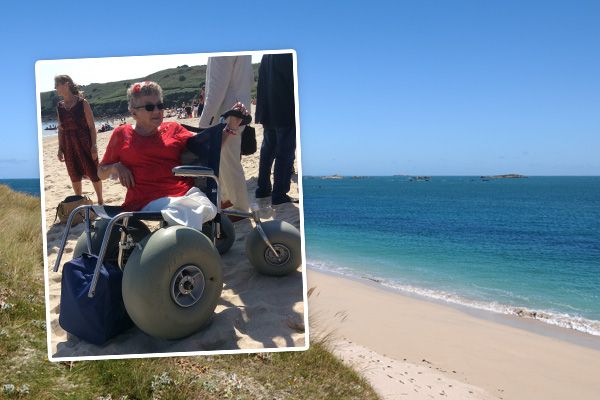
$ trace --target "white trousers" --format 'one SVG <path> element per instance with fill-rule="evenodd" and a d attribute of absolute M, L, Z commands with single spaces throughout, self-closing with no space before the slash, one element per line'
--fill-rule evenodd
<path fill-rule="evenodd" d="M 241 132 L 245 127 L 241 126 L 236 135 L 230 135 L 223 144 L 221 150 L 221 154 L 219 170 L 219 182 L 221 193 L 221 199 L 224 201 L 228 200 L 233 204 L 233 208 L 245 212 L 249 211 L 249 203 L 245 177 L 240 158 L 241 144 Z"/>
<path fill-rule="evenodd" d="M 212 220 L 216 216 L 217 210 L 216 206 L 209 200 L 205 194 L 196 187 L 192 187 L 184 196 L 176 197 L 163 197 L 152 201 L 145 206 L 141 211 L 160 211 L 166 222 L 170 225 L 181 225 L 191 227 L 201 231 L 203 223 Z"/>

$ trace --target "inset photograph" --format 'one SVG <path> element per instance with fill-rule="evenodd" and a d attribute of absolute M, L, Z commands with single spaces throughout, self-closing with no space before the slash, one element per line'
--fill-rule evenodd
<path fill-rule="evenodd" d="M 309 348 L 303 224 L 296 53 L 292 50 L 37 61 L 36 80 L 44 232 L 48 352 L 50 361 L 300 350 Z"/>

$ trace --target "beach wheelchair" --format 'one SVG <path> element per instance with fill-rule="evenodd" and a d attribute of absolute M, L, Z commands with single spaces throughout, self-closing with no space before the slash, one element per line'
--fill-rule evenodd
<path fill-rule="evenodd" d="M 73 259 L 89 254 L 97 257 L 87 297 L 92 299 L 96 294 L 98 280 L 104 263 L 115 263 L 122 272 L 122 298 L 127 314 L 140 329 L 149 335 L 165 339 L 176 339 L 185 337 L 199 330 L 208 323 L 215 309 L 223 288 L 223 278 L 221 254 L 227 253 L 235 241 L 235 228 L 227 216 L 234 216 L 253 219 L 255 226 L 246 238 L 245 249 L 250 262 L 261 274 L 276 276 L 286 275 L 296 270 L 301 264 L 301 239 L 299 229 L 284 221 L 273 220 L 262 222 L 257 209 L 247 212 L 221 208 L 217 176 L 211 168 L 193 165 L 175 167 L 172 172 L 177 176 L 204 179 L 206 183 L 207 197 L 217 206 L 217 214 L 214 219 L 205 223 L 201 231 L 185 226 L 167 225 L 160 212 L 123 212 L 119 207 L 83 205 L 73 210 L 68 219 L 53 271 L 58 271 L 74 216 L 79 213 L 84 213 L 84 231 L 78 239 L 73 252 Z M 152 220 L 159 227 L 152 232 L 148 225 Z"/>

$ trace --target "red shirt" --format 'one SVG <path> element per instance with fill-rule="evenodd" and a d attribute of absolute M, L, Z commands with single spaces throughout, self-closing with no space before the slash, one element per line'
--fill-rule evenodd
<path fill-rule="evenodd" d="M 150 136 L 143 136 L 138 134 L 131 125 L 120 126 L 113 132 L 100 165 L 112 164 L 119 161 L 132 172 L 135 185 L 127 190 L 125 201 L 122 205 L 125 211 L 138 211 L 151 201 L 166 196 L 172 197 L 185 195 L 188 190 L 193 186 L 193 180 L 189 178 L 175 177 L 171 170 L 176 166 L 181 165 L 180 158 L 188 139 L 193 136 L 192 134 L 176 122 L 165 122 L 160 125 L 158 134 Z"/>

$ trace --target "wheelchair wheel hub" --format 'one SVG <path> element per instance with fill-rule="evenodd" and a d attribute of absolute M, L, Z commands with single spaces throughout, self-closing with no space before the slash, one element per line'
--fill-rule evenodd
<path fill-rule="evenodd" d="M 275 254 L 269 247 L 265 251 L 265 260 L 270 264 L 276 266 L 284 264 L 289 260 L 290 256 L 290 250 L 285 246 L 281 244 L 273 244 L 273 248 L 276 250 L 277 254 Z"/>
<path fill-rule="evenodd" d="M 190 307 L 197 303 L 202 297 L 205 287 L 205 278 L 203 272 L 198 266 L 189 264 L 182 267 L 174 274 L 170 287 L 171 295 L 172 300 L 178 305 L 182 307 Z"/>

